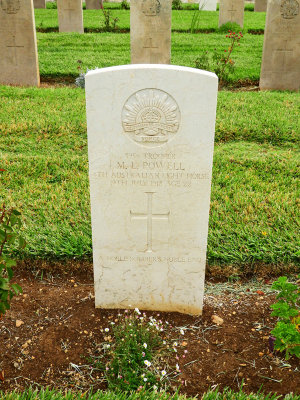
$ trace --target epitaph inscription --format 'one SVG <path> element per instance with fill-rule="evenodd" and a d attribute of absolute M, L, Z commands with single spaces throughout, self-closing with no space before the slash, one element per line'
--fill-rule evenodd
<path fill-rule="evenodd" d="M 122 115 L 122 123 L 125 134 L 137 143 L 150 147 L 156 147 L 168 142 L 178 132 L 180 121 L 180 112 L 177 104 L 173 97 L 161 90 L 157 89 L 143 89 L 133 94 L 126 102 L 123 108 Z"/>
<path fill-rule="evenodd" d="M 299 4 L 297 0 L 282 0 L 280 7 L 280 12 L 283 18 L 288 19 L 292 19 L 296 17 L 299 13 Z"/>
<path fill-rule="evenodd" d="M 17 14 L 20 9 L 20 0 L 0 0 L 1 2 L 1 6 L 2 10 L 8 14 Z"/>

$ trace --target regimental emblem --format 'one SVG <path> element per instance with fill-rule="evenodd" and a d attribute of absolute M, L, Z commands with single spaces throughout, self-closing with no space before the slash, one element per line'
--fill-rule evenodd
<path fill-rule="evenodd" d="M 299 2 L 296 0 L 282 0 L 281 3 L 280 8 L 280 12 L 283 18 L 287 19 L 291 19 L 295 17 L 299 14 Z"/>
<path fill-rule="evenodd" d="M 20 0 L 0 0 L 2 10 L 8 14 L 17 14 L 20 9 Z"/>
<path fill-rule="evenodd" d="M 155 16 L 160 13 L 161 5 L 159 0 L 141 0 L 143 1 L 142 6 L 142 12 L 147 16 Z"/>
<path fill-rule="evenodd" d="M 140 144 L 150 147 L 154 147 L 159 146 L 167 142 L 175 136 L 179 128 L 180 120 L 180 110 L 175 100 L 167 93 L 161 90 L 155 89 L 143 89 L 133 94 L 126 102 L 123 108 L 122 115 L 122 122 L 124 131 L 131 139 Z"/>

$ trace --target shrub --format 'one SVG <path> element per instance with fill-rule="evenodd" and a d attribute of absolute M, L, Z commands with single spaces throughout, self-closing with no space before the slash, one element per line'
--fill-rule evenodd
<path fill-rule="evenodd" d="M 239 41 L 243 36 L 241 32 L 237 33 L 229 31 L 225 38 L 230 38 L 230 44 L 227 50 L 225 50 L 221 53 L 217 52 L 216 50 L 211 54 L 207 52 L 207 51 L 200 56 L 195 60 L 195 67 L 201 69 L 210 71 L 215 73 L 219 78 L 220 84 L 224 84 L 224 83 L 229 81 L 229 77 L 234 73 L 234 66 L 235 62 L 231 58 L 233 51 L 236 45 L 240 46 Z"/>
<path fill-rule="evenodd" d="M 121 9 L 129 10 L 130 9 L 130 5 L 127 0 L 122 0 L 121 5 Z"/>
<path fill-rule="evenodd" d="M 180 0 L 172 0 L 172 9 L 177 10 L 181 10 L 183 9 L 182 5 L 182 1 Z"/>
<path fill-rule="evenodd" d="M 13 272 L 12 267 L 16 265 L 16 261 L 11 258 L 11 247 L 15 241 L 18 241 L 20 247 L 25 247 L 25 240 L 18 234 L 21 227 L 20 213 L 16 210 L 12 209 L 7 209 L 4 204 L 0 209 L 0 319 L 10 307 L 10 303 L 14 295 L 15 295 L 23 291 L 19 285 L 11 283 L 13 276 Z"/>
<path fill-rule="evenodd" d="M 134 312 L 125 311 L 123 315 L 119 314 L 118 319 L 108 327 L 104 329 L 105 337 L 105 341 L 102 345 L 103 354 L 95 358 L 94 363 L 95 367 L 103 370 L 107 381 L 109 389 L 118 390 L 125 392 L 148 390 L 153 390 L 157 391 L 168 387 L 169 377 L 175 377 L 179 366 L 176 366 L 176 371 L 172 371 L 170 366 L 171 356 L 177 352 L 177 343 L 171 343 L 168 332 L 168 324 L 151 317 L 148 318 L 145 313 L 143 314 L 136 308 Z"/>
<path fill-rule="evenodd" d="M 287 277 L 283 276 L 273 283 L 272 289 L 279 291 L 276 297 L 278 301 L 270 307 L 274 310 L 271 315 L 278 317 L 278 321 L 275 327 L 270 333 L 275 337 L 274 349 L 282 352 L 285 351 L 285 358 L 289 359 L 290 355 L 294 355 L 300 359 L 300 288 L 298 285 L 288 282 Z"/>

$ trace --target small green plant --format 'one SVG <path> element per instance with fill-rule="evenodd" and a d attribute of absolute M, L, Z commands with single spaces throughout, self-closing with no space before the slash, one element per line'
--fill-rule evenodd
<path fill-rule="evenodd" d="M 130 5 L 127 0 L 122 0 L 121 5 L 121 9 L 129 10 L 130 9 Z"/>
<path fill-rule="evenodd" d="M 104 18 L 104 30 L 108 32 L 112 32 L 118 30 L 117 23 L 119 20 L 119 18 L 117 17 L 113 18 L 111 14 L 111 11 L 109 10 L 104 9 L 104 8 L 103 4 L 100 4 Z"/>
<path fill-rule="evenodd" d="M 237 33 L 233 32 L 230 29 L 226 37 L 230 39 L 230 44 L 227 50 L 224 50 L 224 52 L 220 53 L 215 50 L 212 54 L 207 51 L 195 60 L 195 67 L 201 69 L 210 71 L 215 73 L 219 78 L 220 84 L 224 84 L 224 83 L 229 81 L 229 77 L 234 73 L 235 62 L 231 58 L 233 51 L 235 47 L 240 45 L 239 41 L 243 36 L 241 32 Z"/>
<path fill-rule="evenodd" d="M 285 358 L 289 359 L 290 356 L 294 355 L 300 359 L 300 287 L 299 285 L 288 282 L 287 277 L 283 276 L 273 283 L 272 288 L 278 292 L 276 298 L 278 301 L 270 307 L 274 310 L 271 315 L 278 317 L 278 321 L 275 327 L 270 333 L 275 337 L 274 349 L 282 352 L 285 351 Z"/>
<path fill-rule="evenodd" d="M 182 4 L 182 0 L 172 0 L 172 9 L 177 10 L 181 10 L 183 9 Z"/>
<path fill-rule="evenodd" d="M 25 247 L 25 240 L 18 234 L 22 224 L 19 211 L 12 209 L 7 209 L 4 204 L 0 209 L 0 319 L 10 307 L 10 303 L 14 295 L 18 294 L 23 291 L 19 285 L 11 283 L 13 276 L 13 272 L 12 267 L 16 265 L 16 261 L 12 259 L 10 255 L 11 251 L 11 247 L 15 241 L 18 241 L 21 248 Z"/>
<path fill-rule="evenodd" d="M 49 9 L 57 9 L 57 2 L 55 1 L 53 2 L 46 2 L 46 8 Z"/>
<path fill-rule="evenodd" d="M 105 341 L 102 345 L 104 355 L 94 359 L 94 366 L 103 370 L 110 389 L 128 392 L 132 391 L 153 390 L 157 391 L 168 388 L 169 377 L 173 377 L 178 373 L 179 367 L 176 363 L 176 368 L 173 372 L 169 364 L 171 356 L 177 352 L 177 342 L 171 343 L 168 334 L 168 324 L 163 324 L 163 322 L 152 317 L 147 317 L 145 313 L 143 314 L 136 308 L 133 313 L 126 310 L 123 315 L 119 314 L 118 320 L 110 326 L 104 329 Z"/>

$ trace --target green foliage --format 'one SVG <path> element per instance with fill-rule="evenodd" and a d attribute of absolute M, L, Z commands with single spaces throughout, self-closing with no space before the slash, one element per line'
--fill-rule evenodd
<path fill-rule="evenodd" d="M 193 12 L 192 20 L 191 18 L 190 30 L 189 30 L 191 34 L 195 33 L 195 31 L 199 29 L 199 23 L 201 12 L 203 10 L 197 9 Z"/>
<path fill-rule="evenodd" d="M 181 10 L 183 9 L 182 4 L 182 0 L 172 0 L 172 9 L 177 10 Z"/>
<path fill-rule="evenodd" d="M 237 24 L 232 22 L 228 22 L 228 23 L 221 25 L 218 30 L 221 33 L 226 33 L 230 31 L 235 32 L 241 32 L 243 31 L 241 27 Z"/>
<path fill-rule="evenodd" d="M 128 1 L 126 0 L 122 0 L 121 5 L 121 9 L 129 10 L 130 9 L 130 5 Z"/>
<path fill-rule="evenodd" d="M 102 12 L 104 19 L 104 31 L 109 32 L 113 32 L 117 30 L 118 28 L 117 23 L 119 20 L 119 18 L 117 17 L 113 17 L 111 11 L 106 9 L 102 6 Z"/>
<path fill-rule="evenodd" d="M 49 9 L 57 9 L 57 1 L 52 1 L 54 2 L 46 2 L 46 8 Z"/>
<path fill-rule="evenodd" d="M 11 258 L 10 254 L 10 250 L 15 241 L 18 241 L 19 245 L 22 249 L 25 245 L 25 240 L 18 234 L 22 224 L 20 217 L 21 214 L 16 210 L 12 209 L 7 209 L 4 204 L 0 209 L 0 319 L 10 307 L 10 303 L 14 295 L 18 294 L 23 291 L 19 285 L 11 283 L 13 276 L 13 272 L 12 267 L 16 265 L 16 261 Z"/>
<path fill-rule="evenodd" d="M 119 320 L 116 324 L 112 324 L 110 328 L 105 328 L 107 342 L 102 346 L 106 353 L 103 361 L 103 358 L 97 366 L 104 369 L 109 389 L 124 391 L 149 390 L 149 389 L 160 390 L 162 387 L 167 388 L 165 365 L 168 357 L 171 352 L 167 347 L 167 326 L 152 317 L 148 318 L 145 314 L 141 315 L 140 311 L 136 308 L 134 312 L 125 311 L 124 315 L 119 314 Z"/>
<path fill-rule="evenodd" d="M 207 51 L 195 60 L 195 67 L 201 69 L 210 71 L 215 73 L 219 78 L 220 85 L 225 83 L 229 82 L 229 78 L 234 72 L 234 66 L 235 62 L 231 58 L 233 51 L 236 45 L 238 46 L 240 45 L 239 41 L 244 36 L 240 33 L 242 32 L 236 33 L 229 30 L 229 32 L 225 37 L 230 39 L 230 44 L 227 50 L 224 50 L 221 54 L 216 50 L 211 54 Z"/>
<path fill-rule="evenodd" d="M 273 310 L 271 316 L 278 316 L 278 321 L 275 327 L 270 333 L 276 338 L 274 348 L 282 352 L 285 351 L 285 355 L 286 359 L 293 355 L 300 358 L 300 287 L 299 285 L 288 282 L 287 277 L 283 276 L 273 283 L 272 288 L 278 292 L 276 299 L 278 299 L 277 303 L 270 306 Z"/>

